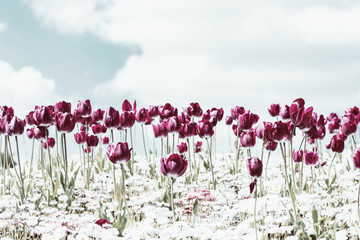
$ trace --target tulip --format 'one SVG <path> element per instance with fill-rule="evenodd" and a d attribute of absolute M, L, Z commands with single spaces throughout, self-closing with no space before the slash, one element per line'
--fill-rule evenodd
<path fill-rule="evenodd" d="M 230 116 L 226 116 L 225 120 L 225 124 L 227 125 L 231 125 L 233 121 L 233 118 Z"/>
<path fill-rule="evenodd" d="M 169 133 L 174 132 L 176 132 L 180 129 L 181 125 L 181 124 L 178 118 L 173 116 L 173 117 L 168 118 L 166 122 L 166 128 Z"/>
<path fill-rule="evenodd" d="M 251 176 L 256 178 L 261 176 L 263 167 L 262 162 L 259 158 L 255 157 L 251 157 L 247 159 L 247 167 Z"/>
<path fill-rule="evenodd" d="M 201 122 L 211 123 L 214 127 L 215 126 L 217 125 L 217 121 L 218 121 L 216 117 L 216 114 L 214 115 L 213 116 L 210 110 L 207 110 L 202 116 Z"/>
<path fill-rule="evenodd" d="M 79 100 L 77 105 L 77 109 L 79 113 L 80 116 L 84 118 L 86 118 L 90 116 L 92 112 L 91 104 L 89 99 L 88 99 L 84 101 Z"/>
<path fill-rule="evenodd" d="M 353 159 L 354 165 L 358 170 L 360 167 L 360 148 L 358 148 L 354 154 Z M 360 222 L 360 206 L 359 208 L 360 200 L 360 185 L 359 183 L 358 197 L 357 202 L 357 207 L 359 220 Z"/>
<path fill-rule="evenodd" d="M 38 126 L 48 126 L 52 124 L 53 120 L 52 114 L 51 110 L 47 107 L 46 106 L 42 106 L 40 107 L 39 107 L 34 111 L 33 116 L 34 123 Z"/>
<path fill-rule="evenodd" d="M 92 131 L 95 135 L 99 135 L 101 134 L 103 130 L 103 126 L 100 124 L 94 124 L 92 125 L 91 126 Z"/>
<path fill-rule="evenodd" d="M 14 111 L 12 107 L 2 106 L 0 106 L 0 118 L 2 118 L 6 116 L 7 115 L 11 116 L 12 118 L 14 115 Z"/>
<path fill-rule="evenodd" d="M 163 123 L 158 123 L 160 124 L 153 125 L 153 129 L 155 137 L 156 138 L 160 137 L 163 138 L 161 137 L 166 137 L 168 133 L 166 126 L 166 122 L 161 122 Z"/>
<path fill-rule="evenodd" d="M 29 139 L 33 139 L 34 137 L 34 128 L 31 128 L 26 130 L 26 134 Z"/>
<path fill-rule="evenodd" d="M 103 137 L 102 140 L 102 144 L 104 145 L 108 145 L 109 143 L 109 138 L 107 137 Z"/>
<path fill-rule="evenodd" d="M 245 113 L 245 111 L 244 107 L 235 106 L 235 107 L 231 109 L 231 117 L 234 119 L 238 119 L 239 116 Z"/>
<path fill-rule="evenodd" d="M 334 130 L 338 130 L 340 127 L 341 120 L 339 118 L 335 117 L 331 119 L 328 125 L 328 129 L 330 133 L 334 133 L 336 131 Z"/>
<path fill-rule="evenodd" d="M 87 143 L 88 147 L 93 148 L 97 146 L 99 141 L 99 138 L 95 135 L 89 135 L 87 138 Z"/>
<path fill-rule="evenodd" d="M 33 118 L 34 112 L 35 111 L 33 111 L 29 112 L 25 117 L 25 120 L 28 125 L 34 125 L 35 123 L 34 116 Z"/>
<path fill-rule="evenodd" d="M 191 121 L 191 119 L 187 113 L 182 112 L 181 115 L 178 116 L 178 118 L 181 124 L 189 124 Z"/>
<path fill-rule="evenodd" d="M 251 111 L 247 111 L 247 112 L 239 116 L 238 120 L 240 128 L 240 130 L 245 131 L 243 130 L 248 130 L 252 128 L 252 125 L 257 123 L 259 119 L 259 116 L 255 114 L 251 113 L 249 112 Z"/>
<path fill-rule="evenodd" d="M 103 121 L 104 113 L 106 111 L 100 110 L 102 109 L 98 109 L 92 112 L 90 118 L 91 116 L 91 122 L 94 123 L 99 123 Z"/>
<path fill-rule="evenodd" d="M 74 136 L 75 140 L 77 143 L 78 144 L 83 144 L 87 143 L 87 138 L 88 134 L 87 133 L 82 131 L 83 132 L 75 133 Z"/>
<path fill-rule="evenodd" d="M 300 151 L 293 150 L 293 158 L 294 162 L 298 163 L 302 162 L 303 156 L 303 150 L 298 150 Z"/>
<path fill-rule="evenodd" d="M 134 101 L 133 105 L 133 107 L 127 99 L 125 99 L 122 105 L 122 110 L 125 112 L 135 111 L 136 109 L 136 101 Z"/>
<path fill-rule="evenodd" d="M 329 144 L 325 146 L 327 147 L 325 148 L 331 148 L 333 152 L 335 152 L 339 153 L 343 152 L 344 148 L 344 140 L 340 139 L 338 136 L 334 135 L 331 139 Z"/>
<path fill-rule="evenodd" d="M 56 127 L 59 132 L 64 133 L 68 133 L 72 132 L 75 127 L 75 119 L 71 113 L 65 112 L 66 113 L 59 112 L 56 116 Z"/>
<path fill-rule="evenodd" d="M 104 114 L 103 121 L 104 125 L 108 128 L 113 129 L 118 127 L 120 123 L 119 111 L 118 111 L 112 107 L 108 107 Z"/>
<path fill-rule="evenodd" d="M 318 154 L 314 152 L 305 151 L 305 164 L 308 165 L 313 166 L 317 164 L 318 160 Z"/>
<path fill-rule="evenodd" d="M 271 134 L 271 140 L 275 141 L 280 142 L 286 138 L 289 134 L 288 133 L 288 129 L 287 125 L 283 122 L 282 121 L 278 121 L 273 124 Z"/>
<path fill-rule="evenodd" d="M 200 103 L 195 102 L 194 104 L 194 102 L 189 104 L 191 105 L 187 107 L 186 110 L 187 114 L 191 117 L 200 117 L 203 113 L 202 109 L 199 104 Z"/>
<path fill-rule="evenodd" d="M 205 138 L 211 137 L 214 134 L 213 125 L 209 122 L 199 122 L 197 125 L 197 131 L 200 137 L 202 138 L 206 137 Z"/>
<path fill-rule="evenodd" d="M 56 103 L 54 107 L 54 112 L 56 113 L 61 112 L 66 113 L 64 112 L 71 113 L 71 104 L 70 102 L 60 101 L 61 102 Z"/>
<path fill-rule="evenodd" d="M 250 131 L 242 133 L 241 135 L 240 142 L 240 147 L 251 148 L 256 145 L 256 135 L 254 130 L 250 130 Z"/>
<path fill-rule="evenodd" d="M 47 142 L 46 140 L 42 140 L 42 144 L 44 149 L 47 149 L 48 145 L 51 149 L 52 148 L 55 146 L 55 139 L 51 137 L 47 139 Z"/>
<path fill-rule="evenodd" d="M 135 120 L 138 122 L 142 123 L 146 122 L 147 118 L 148 118 L 148 114 L 146 109 L 145 108 L 141 108 L 137 110 L 136 109 L 135 116 Z"/>
<path fill-rule="evenodd" d="M 11 121 L 6 124 L 6 133 L 10 136 L 16 135 L 14 136 L 22 135 L 24 131 L 25 124 L 24 121 L 20 120 L 17 116 L 13 117 Z"/>
<path fill-rule="evenodd" d="M 342 132 L 345 136 L 349 136 L 354 133 L 356 132 L 357 128 L 356 123 L 352 121 L 346 121 L 346 123 L 345 121 L 341 127 Z"/>
<path fill-rule="evenodd" d="M 280 110 L 280 104 L 272 104 L 268 109 L 269 114 L 273 117 L 279 116 Z"/>
<path fill-rule="evenodd" d="M 117 143 L 113 143 L 108 146 L 107 151 L 107 155 L 110 161 L 115 164 L 121 163 L 125 163 L 129 161 L 131 156 L 131 149 L 128 148 L 128 143 L 126 142 L 119 142 Z"/>
<path fill-rule="evenodd" d="M 289 111 L 290 109 L 288 105 L 284 105 L 286 106 L 281 107 L 279 114 L 282 118 L 283 120 L 287 120 L 291 118 L 290 117 Z"/>
<path fill-rule="evenodd" d="M 181 142 L 181 143 L 177 145 L 177 148 L 180 154 L 181 153 L 182 155 L 182 153 L 187 152 L 188 148 L 187 149 L 187 144 L 185 142 Z"/>
<path fill-rule="evenodd" d="M 201 152 L 202 142 L 201 141 L 197 141 L 195 144 L 195 151 L 196 153 Z"/>
<path fill-rule="evenodd" d="M 217 119 L 217 121 L 221 121 L 223 117 L 224 113 L 224 112 L 223 108 L 218 108 L 220 109 L 214 108 L 212 108 L 211 111 L 211 115 Z"/>
<path fill-rule="evenodd" d="M 164 106 L 160 106 L 159 109 L 159 115 L 161 119 L 167 119 L 172 116 L 177 116 L 178 114 L 178 110 L 172 106 L 171 105 L 170 103 L 166 103 Z"/>
<path fill-rule="evenodd" d="M 124 128 L 130 128 L 134 125 L 135 121 L 135 116 L 133 112 L 125 111 L 127 112 L 122 112 L 120 115 L 120 126 Z"/>
<path fill-rule="evenodd" d="M 182 138 L 187 138 L 193 136 L 197 135 L 196 134 L 196 123 L 191 123 L 187 124 L 182 124 L 179 131 L 179 137 Z"/>
<path fill-rule="evenodd" d="M 278 143 L 274 141 L 269 141 L 266 146 L 266 150 L 271 151 L 275 151 L 277 147 Z"/>
<path fill-rule="evenodd" d="M 34 130 L 34 135 L 35 139 L 40 140 L 45 138 L 47 138 L 45 137 L 49 135 L 48 130 L 46 127 L 35 127 Z"/>

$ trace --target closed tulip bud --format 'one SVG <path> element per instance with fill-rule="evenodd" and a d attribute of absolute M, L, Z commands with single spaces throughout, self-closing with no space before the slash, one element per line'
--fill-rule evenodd
<path fill-rule="evenodd" d="M 221 121 L 223 117 L 224 113 L 224 112 L 223 108 L 218 108 L 220 109 L 214 108 L 212 108 L 211 111 L 211 115 L 217 119 L 217 121 Z"/>
<path fill-rule="evenodd" d="M 89 99 L 88 99 L 84 101 L 79 100 L 77 105 L 77 109 L 81 117 L 82 117 L 86 118 L 90 116 L 92 112 L 91 104 Z"/>
<path fill-rule="evenodd" d="M 225 120 L 225 124 L 227 125 L 231 125 L 233 121 L 233 118 L 230 116 L 226 116 Z"/>
<path fill-rule="evenodd" d="M 79 144 L 85 144 L 87 142 L 87 138 L 88 134 L 85 132 L 78 132 L 80 133 L 76 133 L 74 134 L 74 138 L 78 145 Z"/>
<path fill-rule="evenodd" d="M 271 151 L 275 151 L 277 147 L 278 143 L 274 141 L 269 141 L 266 146 L 266 150 Z"/>
<path fill-rule="evenodd" d="M 237 120 L 239 116 L 245 113 L 245 111 L 244 107 L 243 107 L 236 106 L 232 108 L 231 111 L 231 117 L 235 120 L 236 118 Z"/>
<path fill-rule="evenodd" d="M 185 142 L 181 142 L 181 143 L 177 145 L 177 148 L 180 154 L 181 153 L 187 152 L 188 148 L 187 149 L 187 144 Z"/>
<path fill-rule="evenodd" d="M 262 173 L 263 166 L 262 162 L 259 158 L 255 157 L 251 157 L 247 159 L 247 165 L 249 172 L 252 177 L 260 177 Z"/>
<path fill-rule="evenodd" d="M 346 121 L 346 123 L 345 121 L 341 127 L 342 133 L 347 136 L 349 136 L 354 133 L 356 132 L 357 128 L 356 124 L 354 123 L 356 122 L 350 121 Z"/>
<path fill-rule="evenodd" d="M 95 147 L 98 145 L 99 139 L 96 135 L 89 135 L 87 138 L 87 143 L 88 147 L 94 148 Z"/>
<path fill-rule="evenodd" d="M 131 156 L 131 149 L 128 148 L 128 143 L 126 142 L 119 142 L 117 143 L 113 143 L 108 146 L 107 151 L 107 155 L 110 161 L 115 164 L 121 163 L 125 163 L 129 161 Z"/>
<path fill-rule="evenodd" d="M 54 112 L 56 113 L 61 112 L 66 113 L 64 112 L 71 113 L 71 104 L 70 102 L 60 101 L 61 102 L 56 103 L 54 107 Z"/>
<path fill-rule="evenodd" d="M 151 106 L 153 105 L 149 106 L 148 111 L 149 116 L 153 118 L 154 117 L 160 116 L 159 115 L 159 111 L 158 113 L 159 109 L 158 111 L 158 106 Z"/>
<path fill-rule="evenodd" d="M 201 152 L 202 142 L 201 141 L 197 141 L 195 144 L 195 151 L 196 153 Z"/>
<path fill-rule="evenodd" d="M 102 140 L 102 144 L 104 145 L 108 145 L 109 143 L 109 137 L 103 137 Z"/>
<path fill-rule="evenodd" d="M 162 137 L 166 137 L 168 133 L 166 126 L 166 122 L 164 122 L 157 124 L 153 125 L 153 129 L 155 138 Z"/>
<path fill-rule="evenodd" d="M 16 135 L 22 135 L 24 131 L 24 127 L 25 127 L 24 121 L 20 120 L 17 116 L 13 117 L 11 121 L 6 124 L 6 132 L 9 136 Z"/>
<path fill-rule="evenodd" d="M 138 122 L 142 122 L 140 123 L 146 122 L 147 118 L 148 118 L 148 114 L 146 109 L 145 108 L 141 108 L 137 110 L 136 109 L 135 116 L 135 120 Z"/>
<path fill-rule="evenodd" d="M 314 152 L 311 152 L 305 151 L 305 164 L 308 165 L 316 165 L 318 162 L 318 154 Z"/>
<path fill-rule="evenodd" d="M 200 103 L 194 102 L 196 103 L 192 102 L 194 103 L 190 103 L 190 106 L 186 108 L 187 115 L 188 114 L 191 118 L 192 116 L 196 117 L 200 117 L 203 113 L 202 109 L 199 104 Z"/>
<path fill-rule="evenodd" d="M 284 105 L 286 106 L 281 107 L 279 114 L 282 118 L 283 120 L 287 120 L 290 119 L 290 115 L 289 111 L 290 107 L 288 105 Z"/>
<path fill-rule="evenodd" d="M 268 109 L 269 114 L 273 117 L 279 116 L 280 110 L 280 104 L 272 104 Z"/>
<path fill-rule="evenodd" d="M 120 126 L 123 128 L 130 128 L 134 125 L 135 121 L 135 116 L 133 112 L 126 111 L 128 112 L 122 112 L 120 115 Z"/>
<path fill-rule="evenodd" d="M 166 122 L 166 128 L 169 133 L 174 132 L 180 131 L 179 130 L 181 126 L 181 124 L 178 118 L 173 116 L 173 117 L 168 118 Z"/>
<path fill-rule="evenodd" d="M 33 139 L 34 137 L 34 128 L 31 128 L 26 130 L 26 134 L 29 139 Z"/>
<path fill-rule="evenodd" d="M 358 148 L 354 154 L 353 159 L 354 165 L 356 168 L 360 168 L 360 148 Z"/>
<path fill-rule="evenodd" d="M 209 122 L 199 122 L 197 125 L 197 129 L 198 135 L 202 138 L 206 137 L 204 138 L 210 137 L 214 134 L 213 125 Z"/>
<path fill-rule="evenodd" d="M 48 107 L 44 106 L 40 106 L 42 107 L 38 107 L 34 112 L 33 117 L 34 121 L 37 126 L 48 126 L 52 124 L 53 122 L 53 118 L 51 110 Z"/>
<path fill-rule="evenodd" d="M 71 113 L 67 113 L 58 112 L 56 116 L 56 127 L 59 132 L 64 133 L 68 133 L 72 132 L 75 127 L 75 119 Z"/>
<path fill-rule="evenodd" d="M 162 157 L 160 161 L 161 165 L 161 172 L 166 176 L 172 178 L 176 178 L 182 176 L 185 172 L 187 168 L 188 164 L 188 162 L 181 155 L 174 153 L 176 154 L 172 154 Z"/>
<path fill-rule="evenodd" d="M 254 131 L 252 130 L 248 131 L 241 134 L 240 142 L 240 146 L 243 147 L 248 148 L 252 148 L 256 143 L 256 135 Z"/>
<path fill-rule="evenodd" d="M 115 129 L 119 126 L 120 122 L 120 120 L 119 111 L 118 111 L 112 107 L 108 107 L 104 114 L 103 122 L 106 127 L 112 129 L 116 128 Z"/>
<path fill-rule="evenodd" d="M 103 122 L 104 112 L 106 112 L 100 109 L 98 109 L 92 112 L 90 118 L 91 116 L 91 122 L 94 123 L 100 123 L 102 120 Z"/>
<path fill-rule="evenodd" d="M 35 127 L 34 130 L 34 135 L 35 139 L 40 140 L 45 138 L 47 138 L 45 137 L 49 135 L 48 130 L 46 127 Z"/>
<path fill-rule="evenodd" d="M 271 139 L 271 140 L 279 142 L 283 140 L 287 137 L 288 133 L 288 129 L 287 126 L 284 122 L 280 121 L 276 122 L 275 122 L 272 128 Z"/>
<path fill-rule="evenodd" d="M 294 162 L 298 162 L 296 163 L 302 162 L 303 156 L 303 150 L 298 150 L 300 151 L 293 150 L 293 158 Z"/>

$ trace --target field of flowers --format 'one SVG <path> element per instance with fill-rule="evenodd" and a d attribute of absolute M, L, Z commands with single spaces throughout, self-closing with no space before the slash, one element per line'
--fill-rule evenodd
<path fill-rule="evenodd" d="M 287 105 L 272 104 L 268 110 L 274 121 L 270 122 L 261 121 L 258 115 L 237 105 L 227 114 L 220 108 L 214 108 L 204 111 L 198 103 L 191 103 L 180 112 L 170 104 L 140 108 L 125 99 L 120 111 L 112 107 L 93 110 L 89 100 L 79 101 L 74 110 L 69 102 L 62 101 L 50 106 L 37 106 L 23 119 L 17 118 L 12 107 L 0 106 L 1 157 L 0 192 L 0 239 L 339 239 L 359 239 L 360 211 L 359 207 L 360 185 L 360 151 L 357 147 L 356 136 L 360 115 L 359 107 L 348 108 L 340 118 L 335 112 L 327 116 L 316 113 L 312 107 L 305 107 L 305 101 L 300 98 Z M 230 153 L 217 153 L 216 148 L 217 141 L 228 141 L 216 138 L 216 127 L 224 122 L 231 132 L 229 137 L 232 147 Z M 22 160 L 18 137 L 25 133 L 32 148 L 28 161 Z M 141 149 L 134 149 L 135 134 L 133 130 L 135 123 L 141 127 L 144 157 L 135 153 Z M 69 157 L 68 150 L 74 138 L 79 150 L 79 157 Z M 149 146 L 145 132 L 148 128 L 152 130 L 157 146 Z"/>

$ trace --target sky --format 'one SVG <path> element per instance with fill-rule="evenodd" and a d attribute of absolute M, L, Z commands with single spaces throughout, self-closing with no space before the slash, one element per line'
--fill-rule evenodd
<path fill-rule="evenodd" d="M 0 0 L 0 104 L 13 106 L 16 114 L 22 117 L 36 105 L 53 104 L 60 99 L 75 102 L 80 99 L 90 98 L 94 106 L 105 107 L 109 106 L 120 107 L 124 99 L 137 100 L 139 106 L 157 105 L 169 102 L 181 109 L 190 102 L 198 101 L 204 108 L 242 106 L 266 118 L 269 105 L 273 103 L 289 104 L 298 97 L 304 98 L 307 106 L 314 106 L 316 112 L 327 114 L 334 112 L 341 114 L 348 108 L 358 104 L 360 100 L 360 2 L 351 0 L 335 1 L 306 0 L 302 1 L 282 0 L 264 1 L 226 0 L 222 1 L 202 0 L 195 1 L 135 0 Z"/>

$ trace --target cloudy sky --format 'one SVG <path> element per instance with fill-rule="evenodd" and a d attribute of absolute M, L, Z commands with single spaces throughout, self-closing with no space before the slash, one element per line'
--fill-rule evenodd
<path fill-rule="evenodd" d="M 121 1 L 113 0 L 0 0 L 0 104 L 13 106 L 20 117 L 36 105 L 52 104 L 61 99 L 75 102 L 79 99 L 90 98 L 95 106 L 105 107 L 111 105 L 119 108 L 125 98 L 137 100 L 140 106 L 170 102 L 180 108 L 192 101 L 198 101 L 205 107 L 229 107 L 237 105 L 246 107 L 262 115 L 271 103 L 290 104 L 296 97 L 303 97 L 308 105 L 313 105 L 316 111 L 325 114 L 334 111 L 341 114 L 346 108 L 360 104 L 360 3 L 356 1 L 319 1 L 315 0 L 293 1 L 254 1 L 230 0 L 218 1 L 200 0 L 196 1 L 132 0 Z"/>

